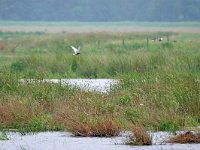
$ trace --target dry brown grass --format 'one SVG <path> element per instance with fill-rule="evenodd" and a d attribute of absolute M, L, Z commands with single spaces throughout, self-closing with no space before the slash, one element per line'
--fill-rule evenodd
<path fill-rule="evenodd" d="M 9 107 L 3 103 L 0 103 L 0 124 L 9 124 L 11 121 L 12 123 L 13 117 L 12 113 Z"/>
<path fill-rule="evenodd" d="M 105 119 L 105 120 L 100 121 L 96 123 L 88 122 L 83 123 L 79 123 L 71 122 L 71 124 L 70 131 L 76 136 L 88 136 L 103 137 L 107 137 L 116 136 L 120 133 L 121 129 L 121 126 L 115 123 L 113 120 L 109 119 Z"/>
<path fill-rule="evenodd" d="M 32 102 L 32 103 L 26 100 L 20 100 L 14 97 L 10 97 L 8 98 L 13 99 L 9 101 L 5 101 L 0 103 L 0 123 L 3 124 L 7 125 L 7 126 L 18 123 L 21 124 L 26 123 L 30 120 L 35 117 L 39 117 L 43 115 L 46 111 L 51 110 L 51 107 L 46 105 L 44 102 L 44 104 L 42 103 Z"/>
<path fill-rule="evenodd" d="M 76 136 L 100 136 L 98 137 L 107 136 L 105 137 L 115 136 L 119 134 L 122 129 L 121 125 L 114 119 L 115 117 L 113 113 L 106 110 L 108 106 L 107 106 L 105 101 L 101 100 L 97 100 L 99 96 L 95 97 L 87 93 L 81 93 L 83 94 L 78 94 L 73 97 L 71 97 L 68 101 L 64 102 L 62 102 L 56 107 L 60 109 L 55 113 L 54 112 L 54 117 L 59 123 L 64 124 L 64 127 L 74 134 Z"/>
<path fill-rule="evenodd" d="M 132 135 L 130 135 L 128 140 L 127 143 L 129 145 L 152 145 L 152 140 L 150 136 L 144 129 L 142 126 L 134 126 L 132 129 Z"/>
<path fill-rule="evenodd" d="M 27 106 L 27 105 L 20 102 L 21 101 L 14 100 L 6 103 L 1 103 L 0 109 L 1 115 L 0 114 L 2 122 L 5 123 L 11 124 L 14 120 L 20 122 L 27 120 L 27 119 L 32 117 L 33 114 L 32 113 L 31 108 Z"/>
<path fill-rule="evenodd" d="M 189 131 L 188 132 L 181 134 L 175 136 L 170 138 L 167 142 L 168 143 L 182 143 L 180 144 L 189 143 L 200 143 L 200 133 L 197 133 Z"/>
<path fill-rule="evenodd" d="M 55 117 L 58 122 L 64 124 L 65 128 L 69 130 L 73 135 L 78 136 L 93 136 L 104 137 L 117 136 L 120 132 L 122 129 L 121 125 L 114 122 L 114 119 L 109 116 L 100 116 L 100 117 L 88 115 L 87 117 L 87 114 L 82 115 L 80 111 L 78 116 L 78 114 L 71 115 L 70 110 L 68 111 L 66 111 L 58 114 L 57 113 Z"/>

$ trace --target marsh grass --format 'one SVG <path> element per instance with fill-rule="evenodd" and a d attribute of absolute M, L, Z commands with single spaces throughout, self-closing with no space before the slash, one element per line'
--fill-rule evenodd
<path fill-rule="evenodd" d="M 99 33 L 71 34 L 67 33 L 57 34 L 36 34 L 16 35 L 15 39 L 10 40 L 7 37 L 15 37 L 8 33 L 4 33 L 3 37 L 8 34 L 6 38 L 0 41 L 1 52 L 0 73 L 0 128 L 13 128 L 25 131 L 62 130 L 66 129 L 79 136 L 113 136 L 118 134 L 122 130 L 130 130 L 129 124 L 135 124 L 140 123 L 146 128 L 152 128 L 156 130 L 172 131 L 186 127 L 199 125 L 198 120 L 200 112 L 200 84 L 199 80 L 200 76 L 200 55 L 199 50 L 200 44 L 200 36 L 195 34 L 193 35 L 178 34 L 170 33 L 168 42 L 166 41 L 167 33 L 129 33 L 125 34 Z M 85 92 L 78 89 L 66 86 L 64 87 L 58 84 L 40 82 L 43 78 L 114 78 L 119 79 L 119 84 L 113 87 L 110 93 L 105 94 L 101 94 L 93 92 Z M 77 57 L 73 57 L 70 45 L 81 46 L 82 54 Z M 162 36 L 166 40 L 162 42 L 153 42 L 149 41 L 147 50 L 147 37 Z M 32 83 L 31 82 L 21 83 L 18 80 L 23 78 L 28 79 L 36 79 L 38 82 Z M 17 43 L 14 53 L 12 51 L 12 46 Z M 171 40 L 178 38 L 176 44 Z"/>
<path fill-rule="evenodd" d="M 200 133 L 196 132 L 195 133 L 191 131 L 187 131 L 187 132 L 176 135 L 170 138 L 167 142 L 168 143 L 179 143 L 183 144 L 190 143 L 200 143 Z"/>
<path fill-rule="evenodd" d="M 152 139 L 147 131 L 145 131 L 143 127 L 140 125 L 136 125 L 138 126 L 132 127 L 132 132 L 130 136 L 129 134 L 129 136 L 126 143 L 128 145 L 139 145 L 137 146 L 146 145 L 152 145 Z"/>
<path fill-rule="evenodd" d="M 67 126 L 66 128 L 75 136 L 84 136 L 101 137 L 107 137 L 118 136 L 120 132 L 122 130 L 121 126 L 113 121 L 113 119 L 111 119 L 105 118 L 99 121 L 98 122 L 96 117 L 95 120 L 92 121 L 90 120 L 83 122 L 78 122 L 69 118 L 66 118 L 66 119 L 68 122 L 66 126 Z"/>
<path fill-rule="evenodd" d="M 106 103 L 107 100 L 100 95 L 96 95 L 87 93 L 82 93 L 80 94 L 74 95 L 72 98 L 65 102 L 60 104 L 59 108 L 61 108 L 54 115 L 55 119 L 60 123 L 63 123 L 66 129 L 67 129 L 75 135 L 78 136 L 117 136 L 122 129 L 122 127 L 115 113 L 115 106 L 110 103 Z"/>
<path fill-rule="evenodd" d="M 5 132 L 0 132 L 0 140 L 9 140 Z"/>
<path fill-rule="evenodd" d="M 44 72 L 46 77 L 53 75 L 56 75 L 72 77 L 101 78 L 118 76 L 118 74 L 123 74 L 133 72 L 149 72 L 149 70 L 170 67 L 173 69 L 183 69 L 187 72 L 193 69 L 194 71 L 192 64 L 198 67 L 199 66 L 198 53 L 199 51 L 197 46 L 199 46 L 195 38 L 192 44 L 186 40 L 175 43 L 166 40 L 167 33 L 158 33 L 158 37 L 165 35 L 165 42 L 155 42 L 153 43 L 149 41 L 149 47 L 147 51 L 146 46 L 146 34 L 107 34 L 99 33 L 95 34 L 89 33 L 87 34 L 61 34 L 60 36 L 56 35 L 39 35 L 41 36 L 31 35 L 27 39 L 19 38 L 17 40 L 18 45 L 15 51 L 16 57 L 23 57 L 13 61 L 11 61 L 10 69 L 16 70 L 25 74 L 29 74 L 32 72 Z M 83 54 L 76 59 L 71 57 L 72 51 L 69 45 L 81 46 L 82 48 Z M 4 46 L 5 52 L 12 56 L 13 54 L 7 53 L 12 49 L 10 46 L 17 42 L 13 40 Z M 176 34 L 170 34 L 170 36 L 176 36 Z M 101 41 L 99 46 L 97 45 L 98 41 Z M 148 36 L 155 36 L 153 34 Z M 9 42 L 5 40 L 4 42 Z M 124 41 L 125 45 L 122 41 Z"/>

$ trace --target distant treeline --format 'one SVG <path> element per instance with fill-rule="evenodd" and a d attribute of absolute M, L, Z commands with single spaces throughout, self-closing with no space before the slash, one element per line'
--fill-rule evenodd
<path fill-rule="evenodd" d="M 200 0 L 0 0 L 0 20 L 7 20 L 40 21 L 200 21 Z"/>

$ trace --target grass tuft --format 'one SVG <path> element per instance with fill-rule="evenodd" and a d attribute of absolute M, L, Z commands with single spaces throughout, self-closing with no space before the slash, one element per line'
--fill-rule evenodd
<path fill-rule="evenodd" d="M 1 132 L 0 135 L 0 140 L 9 140 L 9 139 L 6 134 L 5 132 Z"/>
<path fill-rule="evenodd" d="M 128 145 L 152 145 L 152 140 L 149 134 L 145 131 L 143 127 L 139 126 L 136 126 L 132 128 L 132 136 L 131 134 L 128 138 L 128 141 L 125 143 Z"/>
<path fill-rule="evenodd" d="M 168 143 L 179 143 L 183 144 L 188 143 L 200 143 L 200 133 L 196 132 L 198 133 L 194 132 L 196 133 L 189 131 L 186 132 L 181 134 L 180 134 L 170 138 L 167 142 Z"/>
<path fill-rule="evenodd" d="M 107 120 L 100 121 L 96 123 L 92 123 L 90 122 L 84 123 L 74 124 L 72 123 L 69 131 L 73 133 L 76 136 L 85 136 L 102 137 L 110 137 L 119 135 L 120 131 L 122 130 L 120 125 L 116 124 L 113 120 L 105 119 Z"/>

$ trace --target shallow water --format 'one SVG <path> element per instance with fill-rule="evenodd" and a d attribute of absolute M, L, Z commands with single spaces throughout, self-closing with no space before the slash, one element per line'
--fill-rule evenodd
<path fill-rule="evenodd" d="M 66 132 L 43 132 L 32 134 L 21 135 L 20 133 L 9 132 L 7 133 L 9 140 L 4 141 L 0 141 L 0 150 L 95 150 L 149 150 L 199 150 L 200 148 L 200 144 L 165 144 L 159 145 L 170 136 L 170 134 L 166 132 L 162 132 L 152 133 L 152 137 L 153 143 L 155 145 L 149 146 L 134 146 L 124 145 L 124 143 L 126 139 L 127 133 L 119 135 L 121 136 L 109 138 L 86 137 L 73 137 L 70 133 Z"/>
<path fill-rule="evenodd" d="M 44 80 L 40 80 L 40 82 L 43 82 L 56 83 L 60 84 L 64 86 L 64 85 L 68 85 L 79 88 L 86 91 L 93 91 L 105 93 L 110 91 L 111 87 L 119 82 L 118 80 L 110 79 L 42 79 Z M 38 82 L 37 80 L 31 79 L 21 79 L 20 82 L 24 82 L 23 83 L 28 82 L 35 83 L 33 82 Z"/>

